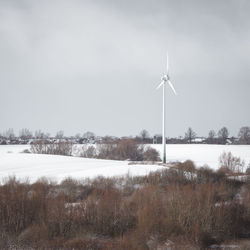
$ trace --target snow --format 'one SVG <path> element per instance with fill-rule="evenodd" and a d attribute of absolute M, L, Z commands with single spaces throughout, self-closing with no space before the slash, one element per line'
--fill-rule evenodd
<path fill-rule="evenodd" d="M 164 168 L 162 166 L 154 165 L 128 165 L 128 161 L 117 161 L 107 160 L 89 159 L 85 158 L 64 156 L 21 153 L 24 149 L 29 149 L 30 145 L 0 145 L 0 177 L 3 178 L 14 175 L 19 179 L 24 180 L 28 178 L 31 182 L 33 182 L 42 177 L 46 177 L 59 182 L 68 177 L 79 179 L 86 178 L 92 178 L 101 175 L 107 177 L 127 175 L 128 174 L 133 176 L 144 175 L 148 174 L 151 171 L 153 171 Z"/>
<path fill-rule="evenodd" d="M 21 153 L 24 149 L 29 149 L 31 145 L 0 145 L 0 178 L 16 175 L 15 176 L 20 179 L 24 179 L 28 177 L 31 182 L 33 182 L 42 177 L 47 177 L 56 181 L 60 181 L 67 177 L 71 177 L 79 179 L 84 178 L 92 178 L 101 175 L 106 177 L 119 176 L 129 174 L 133 176 L 148 174 L 151 171 L 162 169 L 162 166 L 154 165 L 128 165 L 129 161 L 117 161 L 105 160 L 89 159 L 77 157 L 60 156 L 54 155 L 45 155 Z M 250 145 L 216 145 L 194 144 L 166 144 L 167 162 L 184 161 L 190 159 L 199 167 L 206 164 L 214 169 L 218 169 L 218 157 L 224 152 L 230 152 L 235 156 L 239 157 L 247 163 L 248 165 L 250 161 Z M 161 144 L 152 144 L 151 146 L 161 152 L 162 148 Z"/>
<path fill-rule="evenodd" d="M 196 144 L 166 144 L 166 157 L 168 162 L 182 161 L 188 160 L 192 160 L 196 165 L 196 166 L 200 167 L 206 164 L 215 170 L 219 168 L 219 159 L 220 155 L 224 152 L 231 152 L 235 156 L 239 157 L 245 161 L 246 165 L 250 163 L 250 145 L 218 145 Z M 162 154 L 162 146 L 159 144 L 152 144 L 150 146 L 156 149 Z"/>

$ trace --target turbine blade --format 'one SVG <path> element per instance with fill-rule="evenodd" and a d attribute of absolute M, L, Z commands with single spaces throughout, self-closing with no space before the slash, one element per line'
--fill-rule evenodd
<path fill-rule="evenodd" d="M 169 72 L 169 70 L 168 57 L 168 51 L 167 53 L 167 76 Z"/>
<path fill-rule="evenodd" d="M 164 83 L 164 81 L 162 81 L 158 86 L 156 89 L 159 89 Z"/>
<path fill-rule="evenodd" d="M 171 82 L 169 80 L 167 81 L 169 85 L 173 91 L 176 96 L 177 94 Z"/>

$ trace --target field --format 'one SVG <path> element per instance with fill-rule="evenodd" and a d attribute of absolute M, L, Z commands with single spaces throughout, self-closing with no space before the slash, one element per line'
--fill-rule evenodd
<path fill-rule="evenodd" d="M 218 145 L 196 144 L 170 144 L 166 146 L 167 160 L 171 162 L 178 161 L 192 160 L 198 168 L 206 164 L 211 168 L 215 170 L 219 169 L 219 156 L 224 152 L 231 152 L 235 156 L 239 157 L 245 161 L 246 165 L 250 163 L 250 145 Z M 158 144 L 156 145 L 151 145 L 161 153 L 162 146 Z"/>
<path fill-rule="evenodd" d="M 124 175 L 129 174 L 133 176 L 136 175 L 145 175 L 152 171 L 162 168 L 161 166 L 153 165 L 128 165 L 128 161 L 117 161 L 93 159 L 66 156 L 48 155 L 21 153 L 24 150 L 31 147 L 28 145 L 8 145 L 6 146 L 0 146 L 0 175 L 2 178 L 15 175 L 18 178 L 24 179 L 28 178 L 32 183 L 41 177 L 46 177 L 59 182 L 68 177 L 79 179 L 84 178 L 92 178 L 101 175 L 107 177 Z"/>
<path fill-rule="evenodd" d="M 154 165 L 128 165 L 129 161 L 120 161 L 102 160 L 63 156 L 30 154 L 22 153 L 24 149 L 29 149 L 30 145 L 0 145 L 0 176 L 3 178 L 14 175 L 18 178 L 23 179 L 27 178 L 32 182 L 33 182 L 42 177 L 47 177 L 59 182 L 69 176 L 77 179 L 86 178 L 92 178 L 101 175 L 106 177 L 119 176 L 128 174 L 132 176 L 145 175 L 152 171 L 154 171 L 162 168 L 162 166 Z M 221 153 L 230 151 L 232 154 L 246 161 L 246 166 L 250 161 L 250 146 L 234 145 L 202 145 L 196 144 L 190 145 L 186 144 L 180 145 L 171 145 L 167 145 L 167 161 L 169 162 L 184 161 L 190 159 L 199 167 L 206 164 L 215 170 L 218 169 L 218 159 Z M 150 145 L 153 147 L 161 153 L 161 145 Z"/>

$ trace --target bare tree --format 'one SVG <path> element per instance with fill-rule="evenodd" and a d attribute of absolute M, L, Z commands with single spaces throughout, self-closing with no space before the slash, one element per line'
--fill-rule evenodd
<path fill-rule="evenodd" d="M 64 135 L 64 132 L 61 130 L 57 132 L 55 138 L 58 139 L 63 139 Z"/>
<path fill-rule="evenodd" d="M 229 133 L 228 129 L 226 127 L 222 127 L 218 132 L 219 143 L 220 142 L 222 144 L 226 144 L 227 138 L 228 140 Z"/>
<path fill-rule="evenodd" d="M 78 132 L 75 136 L 75 138 L 79 140 L 81 138 L 81 134 L 79 133 Z"/>
<path fill-rule="evenodd" d="M 147 147 L 143 153 L 143 160 L 150 161 L 158 161 L 160 160 L 160 156 L 158 151 L 155 149 L 151 147 Z"/>
<path fill-rule="evenodd" d="M 45 139 L 39 139 L 34 142 L 31 147 L 31 151 L 32 153 L 43 154 L 50 154 L 61 155 L 65 155 L 69 156 L 72 155 L 73 148 L 73 144 L 70 142 L 59 141 L 59 142 L 52 143 Z"/>
<path fill-rule="evenodd" d="M 214 130 L 210 130 L 208 134 L 208 143 L 212 143 L 210 144 L 214 143 L 215 139 L 215 136 L 216 134 Z"/>
<path fill-rule="evenodd" d="M 219 169 L 229 173 L 243 173 L 244 171 L 245 163 L 244 161 L 240 159 L 240 157 L 233 156 L 231 152 L 225 153 L 227 152 L 224 152 L 220 155 L 219 160 L 220 166 L 221 168 Z"/>
<path fill-rule="evenodd" d="M 44 133 L 44 132 L 40 130 L 36 130 L 38 131 L 35 131 L 35 133 L 34 137 L 37 139 L 44 139 L 49 138 L 50 134 L 48 133 Z"/>
<path fill-rule="evenodd" d="M 250 144 L 250 127 L 246 126 L 245 127 L 241 127 L 239 133 L 238 132 L 239 142 L 242 144 Z"/>
<path fill-rule="evenodd" d="M 135 140 L 131 139 L 123 139 L 119 141 L 117 145 L 116 150 L 115 152 L 118 157 L 119 160 L 126 160 L 126 159 L 139 161 L 143 160 L 144 145 L 138 145 Z"/>
<path fill-rule="evenodd" d="M 84 145 L 82 148 L 81 150 L 80 148 L 80 157 L 89 158 L 93 158 L 97 157 L 96 150 L 97 149 L 93 146 Z"/>
<path fill-rule="evenodd" d="M 192 143 L 193 139 L 195 139 L 196 135 L 196 134 L 192 129 L 190 126 L 185 134 L 185 139 L 186 139 L 188 143 Z"/>
<path fill-rule="evenodd" d="M 83 138 L 87 139 L 88 141 L 96 139 L 95 138 L 95 134 L 93 132 L 89 131 L 88 131 L 83 134 Z"/>
<path fill-rule="evenodd" d="M 141 134 L 139 134 L 142 140 L 143 141 L 144 141 L 148 138 L 150 137 L 149 132 L 145 129 L 144 129 L 139 133 Z"/>
<path fill-rule="evenodd" d="M 11 140 L 15 138 L 15 134 L 13 128 L 9 128 L 6 132 L 5 130 L 4 137 Z"/>
<path fill-rule="evenodd" d="M 32 138 L 33 136 L 32 132 L 28 129 L 26 128 L 24 128 L 20 130 L 19 133 L 19 137 L 24 140 L 28 140 Z"/>

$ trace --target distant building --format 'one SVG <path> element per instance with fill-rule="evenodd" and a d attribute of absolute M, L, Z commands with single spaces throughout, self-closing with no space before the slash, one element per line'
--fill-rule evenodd
<path fill-rule="evenodd" d="M 192 142 L 192 143 L 203 144 L 201 143 L 206 143 L 206 138 L 202 137 L 197 137 L 193 139 Z"/>

